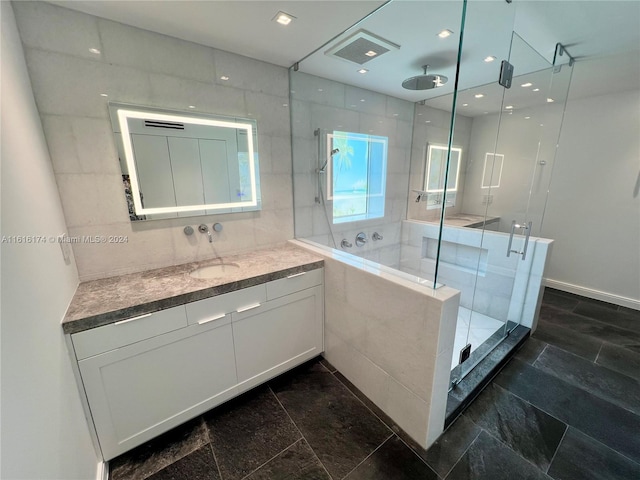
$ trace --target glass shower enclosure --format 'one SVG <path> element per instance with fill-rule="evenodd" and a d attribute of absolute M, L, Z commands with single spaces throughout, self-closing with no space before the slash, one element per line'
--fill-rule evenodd
<path fill-rule="evenodd" d="M 398 270 L 399 274 L 435 288 L 444 284 L 462 291 L 452 364 L 454 385 L 519 325 L 535 328 L 545 262 L 552 242 L 539 237 L 572 70 L 572 60 L 559 44 L 543 55 L 517 34 L 518 12 L 515 2 L 390 2 L 297 63 L 290 71 L 295 230 L 296 237 L 334 248 Z M 386 69 L 383 76 L 373 77 L 377 59 L 358 64 L 335 56 L 346 40 L 356 38 L 364 45 L 368 41 L 384 45 L 389 65 L 407 63 L 420 74 L 422 65 L 429 64 L 429 70 L 449 78 L 445 86 L 405 93 L 400 87 L 405 74 Z M 400 22 L 405 28 L 394 36 L 386 26 Z M 441 41 L 442 26 L 449 27 L 448 43 Z"/>

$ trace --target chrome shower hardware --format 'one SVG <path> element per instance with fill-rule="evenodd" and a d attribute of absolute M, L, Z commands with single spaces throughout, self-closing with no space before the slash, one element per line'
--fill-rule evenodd
<path fill-rule="evenodd" d="M 378 241 L 383 240 L 383 236 L 378 233 L 379 232 L 374 232 L 372 236 L 372 238 L 374 241 Z"/>
<path fill-rule="evenodd" d="M 353 246 L 353 244 L 348 241 L 349 240 L 343 239 L 341 242 L 341 247 L 344 248 L 352 248 Z"/>
<path fill-rule="evenodd" d="M 363 232 L 361 232 L 357 234 L 355 242 L 356 244 L 356 246 L 360 247 L 364 246 L 367 242 L 367 237 L 365 233 Z"/>

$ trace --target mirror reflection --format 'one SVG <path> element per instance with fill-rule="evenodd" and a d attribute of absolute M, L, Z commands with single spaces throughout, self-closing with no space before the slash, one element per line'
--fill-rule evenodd
<path fill-rule="evenodd" d="M 130 217 L 132 221 L 260 210 L 260 204 L 256 121 L 251 119 L 232 118 L 112 103 L 109 108 L 120 160 Z"/>

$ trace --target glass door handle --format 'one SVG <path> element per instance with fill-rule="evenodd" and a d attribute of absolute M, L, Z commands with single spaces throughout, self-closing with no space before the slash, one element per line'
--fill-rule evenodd
<path fill-rule="evenodd" d="M 507 257 L 510 257 L 510 253 L 515 253 L 521 255 L 523 260 L 525 260 L 532 226 L 532 222 L 528 222 L 527 224 L 519 224 L 514 220 L 512 223 L 510 235 L 508 244 L 507 249 Z M 516 229 L 520 229 L 525 230 L 525 239 L 522 251 L 512 249 L 512 245 L 514 234 Z"/>

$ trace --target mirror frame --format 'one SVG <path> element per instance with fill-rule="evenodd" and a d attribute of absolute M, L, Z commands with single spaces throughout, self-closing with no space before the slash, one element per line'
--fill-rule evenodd
<path fill-rule="evenodd" d="M 256 177 L 256 164 L 254 150 L 254 127 L 251 123 L 237 122 L 210 117 L 205 114 L 189 114 L 189 112 L 183 112 L 147 107 L 114 103 L 109 104 L 115 110 L 120 130 L 125 159 L 130 180 L 131 192 L 134 204 L 135 214 L 141 216 L 146 215 L 191 212 L 196 212 L 206 210 L 219 210 L 235 208 L 259 207 Z M 179 122 L 216 127 L 231 128 L 238 130 L 245 130 L 247 135 L 247 146 L 249 161 L 249 171 L 251 186 L 251 200 L 247 201 L 179 206 L 146 208 L 142 205 L 134 152 L 128 122 L 128 118 L 155 120 L 166 122 Z"/>

